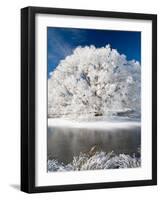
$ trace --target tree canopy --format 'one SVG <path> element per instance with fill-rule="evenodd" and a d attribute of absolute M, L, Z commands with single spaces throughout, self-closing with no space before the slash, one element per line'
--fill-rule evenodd
<path fill-rule="evenodd" d="M 87 116 L 91 117 L 98 116 L 108 116 L 112 114 L 116 114 L 130 112 L 140 113 L 141 91 L 141 67 L 138 61 L 128 61 L 125 55 L 121 55 L 116 49 L 111 49 L 110 45 L 106 45 L 105 47 L 97 48 L 94 46 L 77 47 L 73 52 L 73 54 L 60 61 L 59 65 L 53 71 L 48 81 L 48 117 L 71 117 Z"/>

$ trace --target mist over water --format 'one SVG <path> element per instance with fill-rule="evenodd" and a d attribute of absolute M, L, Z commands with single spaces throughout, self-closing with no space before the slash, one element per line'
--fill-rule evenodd
<path fill-rule="evenodd" d="M 113 151 L 117 154 L 126 154 L 131 156 L 135 155 L 135 156 L 140 158 L 141 133 L 141 129 L 140 126 L 135 127 L 128 127 L 123 128 L 123 127 L 115 129 L 114 128 L 108 129 L 103 129 L 101 130 L 96 128 L 92 129 L 87 128 L 59 127 L 48 127 L 48 135 L 47 140 L 48 144 L 47 145 L 48 159 L 54 159 L 61 163 L 62 162 L 65 164 L 72 162 L 74 156 L 79 156 L 80 152 L 85 154 L 89 152 L 92 147 L 95 146 L 95 150 L 99 152 L 103 151 L 107 153 Z"/>

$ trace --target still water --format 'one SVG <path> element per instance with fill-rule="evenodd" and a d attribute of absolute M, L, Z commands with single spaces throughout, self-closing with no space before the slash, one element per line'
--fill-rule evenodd
<path fill-rule="evenodd" d="M 73 156 L 79 156 L 80 152 L 84 153 L 88 153 L 93 146 L 95 146 L 97 151 L 103 151 L 107 153 L 113 151 L 117 154 L 123 153 L 131 155 L 135 154 L 135 156 L 140 157 L 141 135 L 141 128 L 139 127 L 121 128 L 104 130 L 94 129 L 79 128 L 59 127 L 48 127 L 47 147 L 48 159 L 55 159 L 66 164 L 70 163 L 73 159 Z"/>

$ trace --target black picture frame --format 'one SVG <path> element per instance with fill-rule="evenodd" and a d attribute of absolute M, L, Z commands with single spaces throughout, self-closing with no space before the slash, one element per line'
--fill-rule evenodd
<path fill-rule="evenodd" d="M 93 10 L 84 10 L 66 9 L 56 8 L 34 7 L 27 7 L 21 9 L 21 190 L 28 193 L 49 192 L 75 190 L 95 189 L 106 188 L 128 187 L 135 186 L 140 186 L 157 185 L 157 15 L 151 14 L 128 13 L 118 12 L 99 11 Z M 36 90 L 35 85 L 35 22 L 35 14 L 56 14 L 63 15 L 82 16 L 101 17 L 116 18 L 129 19 L 148 20 L 152 20 L 152 179 L 148 180 L 113 182 L 94 183 L 82 184 L 70 185 L 48 186 L 36 187 L 35 184 L 35 117 L 35 94 Z"/>

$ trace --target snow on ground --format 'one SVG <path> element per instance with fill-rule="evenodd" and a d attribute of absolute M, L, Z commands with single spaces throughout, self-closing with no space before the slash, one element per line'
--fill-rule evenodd
<path fill-rule="evenodd" d="M 119 128 L 123 128 L 127 129 L 131 127 L 140 127 L 140 124 L 142 124 L 138 121 L 119 121 L 86 121 L 81 121 L 68 119 L 56 118 L 48 118 L 48 127 L 64 127 L 77 128 L 81 128 L 98 129 L 102 129 Z"/>

